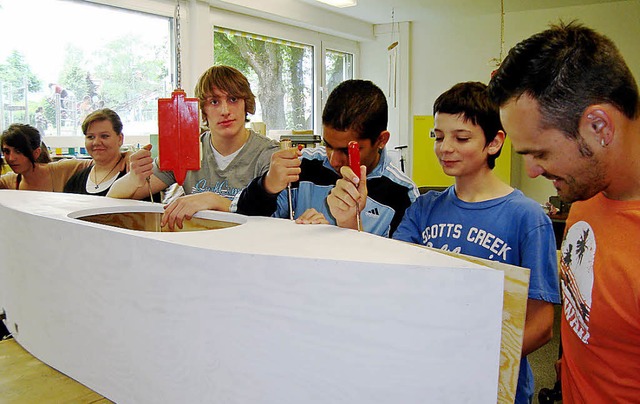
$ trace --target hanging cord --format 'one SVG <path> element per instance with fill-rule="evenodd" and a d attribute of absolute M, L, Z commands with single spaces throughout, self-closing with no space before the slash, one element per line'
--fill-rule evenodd
<path fill-rule="evenodd" d="M 397 49 L 394 50 L 397 46 L 399 42 L 395 38 L 395 8 L 392 8 L 391 21 L 391 39 L 392 43 L 388 47 L 389 58 L 388 67 L 388 78 L 389 96 L 393 98 L 393 108 L 397 107 Z"/>
<path fill-rule="evenodd" d="M 502 62 L 505 48 L 504 34 L 505 22 L 504 0 L 501 0 L 501 20 L 500 41 L 500 56 L 499 54 L 500 63 Z"/>
<path fill-rule="evenodd" d="M 500 28 L 500 50 L 499 57 L 490 59 L 489 63 L 494 65 L 498 68 L 501 64 L 504 56 L 505 50 L 505 44 L 504 35 L 505 21 L 504 0 L 501 0 Z"/>
<path fill-rule="evenodd" d="M 395 40 L 395 8 L 392 8 L 391 21 L 391 42 L 392 42 L 388 47 L 389 51 L 396 47 L 398 45 L 398 41 Z"/>
<path fill-rule="evenodd" d="M 392 8 L 392 12 L 391 17 L 392 25 L 391 36 L 392 44 L 395 40 L 395 8 Z"/>
<path fill-rule="evenodd" d="M 176 54 L 177 77 L 176 84 L 177 84 L 176 88 L 181 89 L 181 72 L 182 74 L 181 67 L 181 35 L 180 30 L 181 32 L 180 21 L 180 4 L 178 0 L 176 6 L 174 15 L 175 23 Z"/>

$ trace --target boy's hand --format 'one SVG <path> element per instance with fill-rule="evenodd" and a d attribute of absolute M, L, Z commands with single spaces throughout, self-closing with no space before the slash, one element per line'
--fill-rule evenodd
<path fill-rule="evenodd" d="M 366 183 L 366 166 L 360 165 L 360 178 L 358 178 L 349 166 L 343 166 L 340 171 L 342 178 L 337 181 L 335 186 L 331 191 L 327 198 L 327 203 L 331 213 L 336 220 L 338 226 L 357 230 L 356 205 L 359 206 L 359 210 L 362 211 L 366 205 L 366 201 L 368 193 Z"/>
<path fill-rule="evenodd" d="M 183 196 L 178 198 L 174 201 L 164 207 L 165 210 L 162 216 L 161 226 L 167 225 L 172 232 L 176 226 L 181 229 L 183 228 L 183 220 L 190 220 L 196 212 L 203 210 L 229 211 L 229 207 L 232 202 L 228 199 L 212 192 L 204 192 Z"/>
<path fill-rule="evenodd" d="M 296 219 L 296 223 L 301 224 L 329 224 L 329 223 L 323 214 L 317 211 L 313 208 L 309 208 L 301 215 Z"/>
<path fill-rule="evenodd" d="M 141 149 L 130 155 L 129 159 L 130 163 L 129 175 L 135 179 L 135 183 L 138 188 L 146 184 L 146 180 L 153 174 L 153 159 L 150 151 L 152 147 L 150 143 L 141 148 Z"/>
<path fill-rule="evenodd" d="M 265 178 L 263 186 L 268 193 L 273 194 L 277 194 L 286 188 L 289 183 L 297 181 L 299 178 L 301 162 L 299 158 L 302 154 L 302 152 L 294 148 L 282 150 L 272 153 L 270 167 Z"/>
<path fill-rule="evenodd" d="M 141 199 L 150 194 L 146 186 L 148 177 L 150 180 L 149 186 L 153 189 L 151 193 L 155 193 L 167 187 L 163 182 L 153 175 L 153 159 L 150 152 L 152 146 L 148 144 L 134 153 L 128 152 L 124 154 L 124 157 L 129 169 L 126 175 L 114 182 L 107 194 L 108 197 L 125 199 L 126 198 Z"/>

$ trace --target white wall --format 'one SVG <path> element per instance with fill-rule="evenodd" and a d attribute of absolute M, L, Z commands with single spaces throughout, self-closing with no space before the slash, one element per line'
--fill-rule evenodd
<path fill-rule="evenodd" d="M 391 136 L 386 149 L 392 152 L 397 145 L 409 145 L 411 141 L 411 123 L 412 119 L 410 111 L 411 93 L 410 79 L 411 61 L 411 23 L 406 22 L 402 23 L 378 25 L 374 29 L 375 40 L 362 42 L 360 48 L 361 61 L 359 78 L 370 80 L 377 84 L 388 96 L 389 116 L 388 128 Z M 390 67 L 390 59 L 393 54 L 388 48 L 393 42 L 398 42 L 395 51 L 396 68 L 394 73 Z M 396 88 L 395 93 L 393 89 L 394 83 Z"/>
<path fill-rule="evenodd" d="M 500 16 L 496 14 L 470 17 L 456 17 L 449 15 L 433 15 L 427 19 L 414 22 L 412 34 L 412 115 L 431 115 L 433 103 L 438 96 L 456 83 L 464 81 L 475 81 L 488 82 L 491 71 L 495 69 L 495 64 L 490 63 L 491 59 L 500 57 Z"/>

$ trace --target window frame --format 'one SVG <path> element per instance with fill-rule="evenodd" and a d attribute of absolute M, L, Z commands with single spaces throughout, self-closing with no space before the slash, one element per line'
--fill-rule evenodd
<path fill-rule="evenodd" d="M 325 62 L 328 51 L 347 53 L 353 55 L 353 78 L 359 77 L 357 57 L 359 56 L 359 46 L 352 46 L 351 41 L 336 41 L 335 38 L 325 38 L 321 42 L 321 63 L 322 65 L 320 90 L 321 94 L 320 117 L 326 103 L 329 93 L 326 81 L 326 67 Z"/>
<path fill-rule="evenodd" d="M 175 23 L 174 17 L 175 5 L 169 4 L 155 0 L 59 0 L 60 2 L 83 6 L 96 9 L 108 9 L 112 11 L 138 13 L 169 20 L 169 30 L 168 34 L 173 49 L 174 36 L 173 27 Z M 80 129 L 80 124 L 75 123 L 77 117 L 75 108 L 72 108 L 72 118 L 65 119 L 74 123 L 67 125 L 72 133 L 60 133 L 60 127 L 64 119 L 59 118 L 60 111 L 56 111 L 56 120 L 51 123 L 57 127 L 56 133 L 52 136 L 47 136 L 48 143 L 69 142 L 77 146 L 78 140 L 84 137 Z M 169 72 L 171 78 L 175 77 L 176 66 L 174 53 L 170 48 L 168 64 Z M 149 138 L 147 134 L 134 134 L 126 137 L 137 140 Z M 33 125 L 32 119 L 28 118 L 24 120 Z M 78 104 L 81 100 L 77 98 L 73 101 Z M 47 92 L 45 81 L 44 86 L 44 92 Z M 73 44 L 72 40 L 68 42 Z"/>
<path fill-rule="evenodd" d="M 313 70 L 313 98 L 314 112 L 313 127 L 314 133 L 322 134 L 321 118 L 325 100 L 329 95 L 324 93 L 325 85 L 324 81 L 325 73 L 324 59 L 326 49 L 353 54 L 353 76 L 358 79 L 360 71 L 360 45 L 358 41 L 343 38 L 267 19 L 252 16 L 214 7 L 207 2 L 199 2 L 181 3 L 181 86 L 189 96 L 193 96 L 193 90 L 200 75 L 213 64 L 213 51 L 214 27 L 217 26 L 264 36 L 278 38 L 312 46 L 314 55 Z M 176 26 L 174 16 L 176 3 L 157 0 L 68 0 L 70 1 L 99 4 L 171 18 L 172 25 Z M 171 69 L 176 86 L 177 64 L 175 52 L 172 52 Z M 175 48 L 175 36 L 173 32 L 170 36 L 172 42 L 170 47 Z"/>
<path fill-rule="evenodd" d="M 353 54 L 354 78 L 358 77 L 359 69 L 359 44 L 355 41 L 334 37 L 329 35 L 268 20 L 240 14 L 229 11 L 210 7 L 210 24 L 211 40 L 208 45 L 213 49 L 213 33 L 216 26 L 268 37 L 277 38 L 312 46 L 314 56 L 313 67 L 313 100 L 314 110 L 313 129 L 315 134 L 322 134 L 322 125 L 321 120 L 324 103 L 329 94 L 323 95 L 325 70 L 324 61 L 325 49 L 328 49 Z M 210 61 L 213 63 L 213 56 Z"/>

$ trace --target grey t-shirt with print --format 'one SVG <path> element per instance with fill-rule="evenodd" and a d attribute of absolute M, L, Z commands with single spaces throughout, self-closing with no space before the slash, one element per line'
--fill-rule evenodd
<path fill-rule="evenodd" d="M 188 171 L 183 186 L 186 195 L 210 191 L 232 200 L 243 189 L 248 185 L 250 181 L 268 171 L 271 155 L 279 149 L 279 143 L 266 137 L 250 131 L 249 138 L 239 153 L 224 170 L 220 169 L 216 162 L 211 141 L 211 134 L 208 130 L 201 135 L 202 158 L 200 171 Z M 160 171 L 157 158 L 153 165 L 154 175 L 169 186 L 177 181 L 172 171 Z"/>

